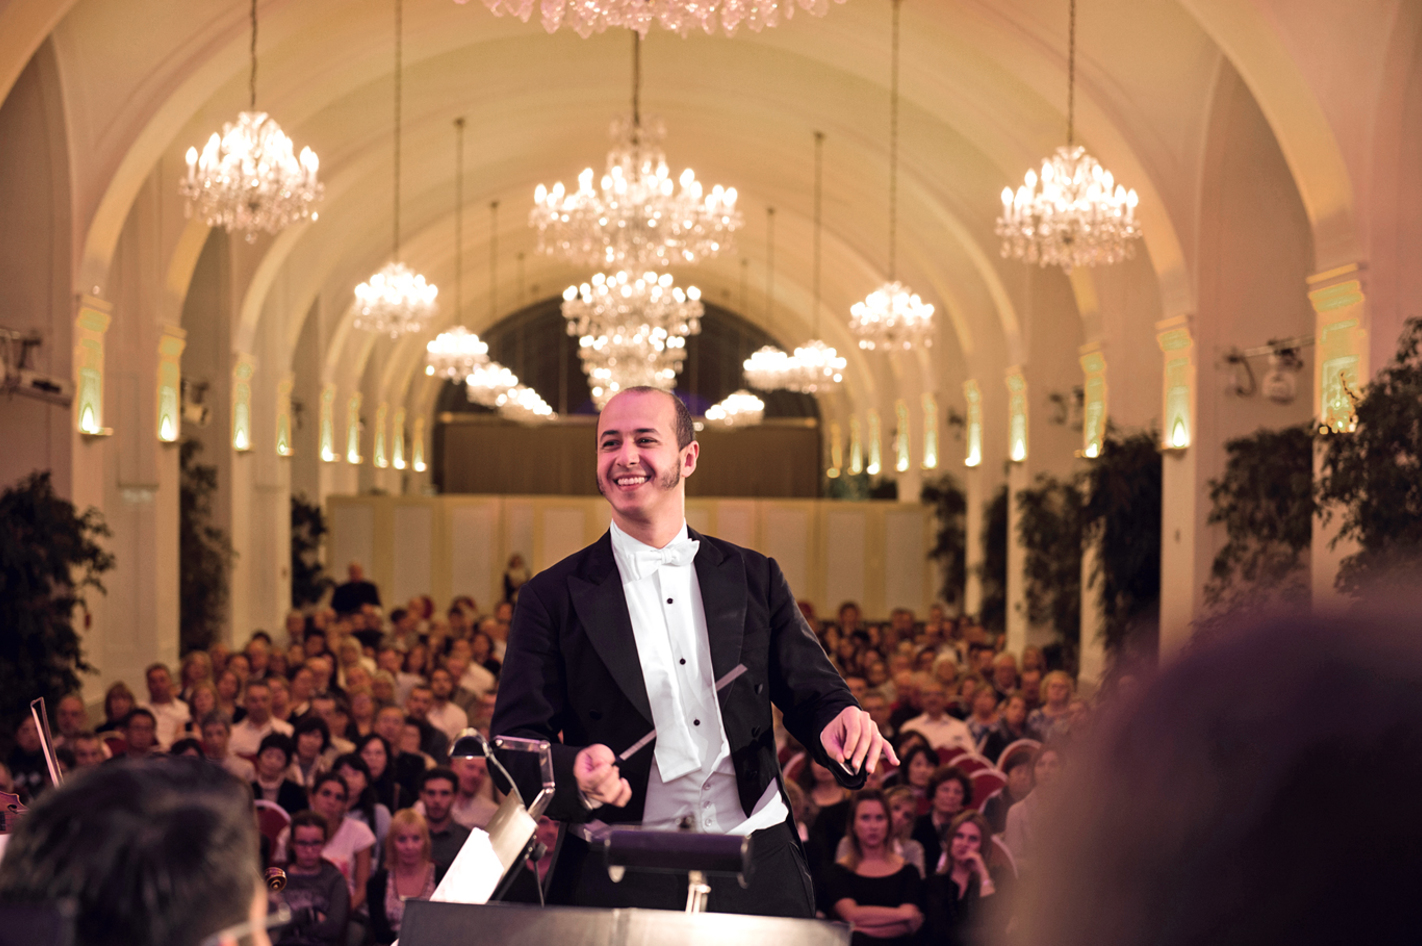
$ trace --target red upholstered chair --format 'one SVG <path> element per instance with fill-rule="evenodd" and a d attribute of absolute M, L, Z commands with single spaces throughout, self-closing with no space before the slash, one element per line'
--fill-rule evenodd
<path fill-rule="evenodd" d="M 787 781 L 796 780 L 808 762 L 808 753 L 803 751 L 794 756 L 787 762 L 783 766 L 783 773 L 784 777 Z"/>
<path fill-rule="evenodd" d="M 127 745 L 125 737 L 115 732 L 110 732 L 102 735 L 102 741 L 113 757 L 119 757 L 125 755 L 127 750 Z"/>
<path fill-rule="evenodd" d="M 978 756 L 965 753 L 952 763 L 971 777 L 974 773 L 993 768 L 988 761 Z"/>
<path fill-rule="evenodd" d="M 1025 738 L 1017 740 L 1005 747 L 995 762 L 997 768 L 1002 769 L 1006 761 L 1013 753 L 1026 750 L 1034 751 L 1040 748 L 1040 741 Z"/>
<path fill-rule="evenodd" d="M 1001 838 L 995 835 L 992 839 L 993 845 L 991 854 L 988 859 L 989 867 L 1001 864 L 1007 865 L 1015 878 L 1018 874 L 1017 867 L 1013 855 Z"/>
<path fill-rule="evenodd" d="M 259 799 L 254 802 L 258 822 L 259 832 L 269 840 L 272 846 L 272 850 L 275 851 L 278 837 L 290 824 L 291 816 L 278 804 L 263 799 Z"/>
<path fill-rule="evenodd" d="M 961 758 L 970 754 L 969 751 L 961 747 L 944 747 L 936 750 L 941 765 L 949 765 L 956 764 L 956 760 Z"/>
<path fill-rule="evenodd" d="M 974 803 L 971 807 L 975 810 L 982 811 L 987 799 L 1000 792 L 1006 784 L 1006 778 L 1004 774 L 995 769 L 987 768 L 970 774 L 970 780 L 972 784 Z"/>

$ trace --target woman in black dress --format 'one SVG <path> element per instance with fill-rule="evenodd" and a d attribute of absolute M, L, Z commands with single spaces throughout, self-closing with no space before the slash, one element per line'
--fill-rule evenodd
<path fill-rule="evenodd" d="M 879 791 L 867 790 L 856 793 L 851 803 L 848 830 L 851 851 L 843 860 L 831 866 L 826 884 L 832 917 L 853 924 L 852 946 L 909 946 L 923 922 L 922 901 L 922 880 L 916 868 L 893 851 L 890 809 Z"/>
<path fill-rule="evenodd" d="M 947 855 L 942 872 L 929 877 L 926 883 L 925 941 L 936 946 L 977 946 L 997 941 L 1005 930 L 1007 915 L 1002 908 L 1003 888 L 1010 883 L 1010 870 L 988 868 L 986 861 L 991 835 L 987 820 L 975 811 L 964 811 L 955 818 L 944 832 Z"/>

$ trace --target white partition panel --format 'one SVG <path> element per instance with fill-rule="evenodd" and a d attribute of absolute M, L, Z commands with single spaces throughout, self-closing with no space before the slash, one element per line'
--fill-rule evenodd
<path fill-rule="evenodd" d="M 404 602 L 415 595 L 428 593 L 431 587 L 430 579 L 433 573 L 433 543 L 435 506 L 431 504 L 402 504 L 395 505 L 393 512 L 392 573 L 386 608 L 392 608 L 396 602 Z"/>
<path fill-rule="evenodd" d="M 516 552 L 522 555 L 529 566 L 535 572 L 546 566 L 535 561 L 534 512 L 534 502 L 526 499 L 510 499 L 505 501 L 505 550 L 501 567 L 506 561 L 508 556 Z"/>
<path fill-rule="evenodd" d="M 776 560 L 797 598 L 809 597 L 809 555 L 812 544 L 812 517 L 809 509 L 772 507 L 765 510 L 762 526 L 763 543 L 760 551 Z"/>
<path fill-rule="evenodd" d="M 723 500 L 718 503 L 716 509 L 717 522 L 714 533 L 717 537 L 741 546 L 755 548 L 757 544 L 756 539 L 756 506 L 754 502 Z"/>
<path fill-rule="evenodd" d="M 495 578 L 504 562 L 495 561 L 495 551 L 498 546 L 498 510 L 495 501 L 476 505 L 461 505 L 451 508 L 449 516 L 450 565 L 450 582 L 451 596 L 468 594 L 482 607 L 486 607 L 502 595 L 502 588 L 496 587 Z"/>
<path fill-rule="evenodd" d="M 543 570 L 586 546 L 585 533 L 587 521 L 586 511 L 579 507 L 553 507 L 542 510 L 542 526 L 539 561 L 534 570 Z"/>
<path fill-rule="evenodd" d="M 854 601 L 863 606 L 865 595 L 867 516 L 862 508 L 842 511 L 829 511 L 825 517 L 825 600 L 821 603 L 827 617 L 843 601 Z"/>
<path fill-rule="evenodd" d="M 329 505 L 328 517 L 331 537 L 328 546 L 326 569 L 328 574 L 340 581 L 345 581 L 346 567 L 352 562 L 359 562 L 374 575 L 375 509 L 373 505 L 332 501 Z"/>
<path fill-rule="evenodd" d="M 925 595 L 927 567 L 924 515 L 918 510 L 888 512 L 884 518 L 885 551 L 884 556 L 884 572 L 885 606 L 889 608 L 906 607 L 912 609 L 922 618 Z"/>

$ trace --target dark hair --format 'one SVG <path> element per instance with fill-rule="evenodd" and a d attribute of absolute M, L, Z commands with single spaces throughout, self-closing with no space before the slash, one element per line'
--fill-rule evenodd
<path fill-rule="evenodd" d="M 371 741 L 378 741 L 385 751 L 387 762 L 380 777 L 367 776 L 378 800 L 384 804 L 392 813 L 405 806 L 400 804 L 403 792 L 400 783 L 395 779 L 396 758 L 397 754 L 384 737 L 377 733 L 372 732 L 356 740 L 355 751 L 359 756 Z"/>
<path fill-rule="evenodd" d="M 257 831 L 247 787 L 219 767 L 198 759 L 122 760 L 72 772 L 63 785 L 43 794 L 13 834 L 0 870 L 0 902 L 43 905 L 66 899 L 74 904 L 74 942 L 80 946 L 123 946 L 140 943 L 156 946 L 191 946 L 215 931 L 243 921 L 248 916 L 259 872 Z"/>
<path fill-rule="evenodd" d="M 300 827 L 313 827 L 318 828 L 322 831 L 323 841 L 330 841 L 330 826 L 328 821 L 316 811 L 310 809 L 306 809 L 292 815 L 289 834 L 288 855 L 294 857 L 295 830 Z"/>
<path fill-rule="evenodd" d="M 288 765 L 294 754 L 294 744 L 291 738 L 281 733 L 275 731 L 270 733 L 261 740 L 257 754 L 258 758 L 266 750 L 274 748 L 280 750 L 285 754 Z"/>
<path fill-rule="evenodd" d="M 1001 764 L 1001 771 L 1005 774 L 1009 774 L 1017 768 L 1023 765 L 1035 766 L 1037 754 L 1035 749 L 1025 746 L 1012 752 Z"/>
<path fill-rule="evenodd" d="M 314 781 L 309 791 L 309 798 L 313 799 L 319 792 L 321 786 L 329 782 L 335 782 L 340 785 L 349 802 L 349 787 L 343 778 L 334 771 L 328 771 L 319 775 Z"/>
<path fill-rule="evenodd" d="M 458 791 L 459 780 L 457 774 L 450 768 L 441 766 L 426 770 L 421 776 L 419 782 L 420 791 L 423 791 L 428 782 L 438 779 L 448 780 L 454 790 Z"/>
<path fill-rule="evenodd" d="M 965 772 L 956 766 L 950 765 L 946 765 L 937 767 L 931 776 L 926 789 L 926 796 L 930 804 L 940 786 L 949 781 L 957 781 L 963 789 L 963 807 L 967 808 L 971 806 L 973 799 L 973 791 L 971 781 Z"/>
<path fill-rule="evenodd" d="M 156 726 L 156 717 L 151 711 L 143 707 L 137 707 L 133 709 L 124 717 L 122 725 L 125 730 L 128 728 L 134 718 L 140 716 L 145 716 Z"/>
<path fill-rule="evenodd" d="M 185 737 L 174 742 L 170 747 L 168 751 L 169 755 L 174 757 L 181 756 L 190 750 L 196 751 L 198 757 L 205 757 L 204 749 L 202 744 L 198 739 L 191 737 Z"/>
<path fill-rule="evenodd" d="M 347 753 L 336 758 L 332 766 L 332 771 L 338 773 L 342 767 L 347 767 L 363 775 L 366 785 L 360 795 L 350 806 L 353 810 L 358 810 L 365 818 L 366 823 L 374 832 L 377 828 L 375 814 L 376 797 L 371 781 L 371 776 L 368 764 L 357 753 Z"/>
<path fill-rule="evenodd" d="M 266 631 L 258 629 L 253 632 L 249 639 L 248 643 L 249 645 L 256 640 L 262 640 L 269 645 L 273 644 L 271 636 Z"/>
<path fill-rule="evenodd" d="M 396 608 L 390 612 L 389 617 L 392 623 L 397 623 L 407 616 L 408 612 L 406 608 Z"/>
<path fill-rule="evenodd" d="M 230 735 L 232 727 L 231 721 L 227 715 L 219 709 L 214 709 L 203 716 L 199 723 L 199 730 L 204 731 L 210 725 L 221 724 Z"/>
<path fill-rule="evenodd" d="M 331 740 L 329 727 L 324 719 L 318 716 L 309 713 L 299 719 L 295 725 L 292 738 L 294 746 L 298 742 L 301 735 L 314 731 L 319 732 L 322 737 L 321 751 L 325 752 L 329 748 Z"/>
<path fill-rule="evenodd" d="M 678 449 L 684 449 L 694 441 L 694 424 L 692 416 L 687 406 L 677 395 L 672 392 L 646 385 L 639 385 L 623 389 L 620 393 L 654 393 L 669 397 L 674 407 L 674 432 L 676 437 Z"/>
<path fill-rule="evenodd" d="M 929 759 L 931 765 L 935 767 L 935 775 L 939 764 L 939 758 L 936 751 L 927 744 L 913 746 L 905 753 L 900 755 L 901 763 L 899 770 L 901 784 L 910 785 L 909 776 L 911 765 L 914 759 L 920 755 L 926 755 Z"/>

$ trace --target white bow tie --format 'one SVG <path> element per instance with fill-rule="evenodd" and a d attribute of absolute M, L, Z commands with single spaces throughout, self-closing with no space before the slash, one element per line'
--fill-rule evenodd
<path fill-rule="evenodd" d="M 631 563 L 634 573 L 631 580 L 638 580 L 653 575 L 662 565 L 683 566 L 692 564 L 699 548 L 699 542 L 684 536 L 673 541 L 660 550 L 647 547 L 638 548 L 633 555 Z"/>

